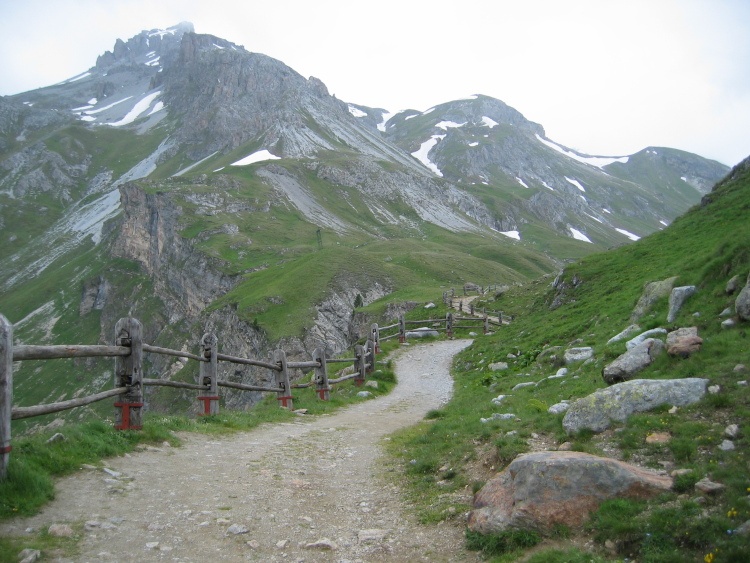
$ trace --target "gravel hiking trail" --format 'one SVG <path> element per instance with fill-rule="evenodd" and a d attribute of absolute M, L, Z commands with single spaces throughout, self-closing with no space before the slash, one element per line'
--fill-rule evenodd
<path fill-rule="evenodd" d="M 470 340 L 450 340 L 402 347 L 393 356 L 398 383 L 390 394 L 341 409 L 330 415 L 302 416 L 293 422 L 264 425 L 250 431 L 219 437 L 184 432 L 182 447 L 149 447 L 139 452 L 106 460 L 103 470 L 89 467 L 56 482 L 56 498 L 34 517 L 13 519 L 0 525 L 0 534 L 20 536 L 58 524 L 83 525 L 78 553 L 73 558 L 46 553 L 47 560 L 62 562 L 132 562 L 155 561 L 190 562 L 236 561 L 291 562 L 428 562 L 480 561 L 479 556 L 464 549 L 464 519 L 461 514 L 438 525 L 420 525 L 405 500 L 403 488 L 391 474 L 379 446 L 394 431 L 420 422 L 428 410 L 439 408 L 449 399 L 453 384 L 449 371 L 454 355 L 470 344 Z M 457 503 L 470 500 L 471 491 L 450 493 Z"/>

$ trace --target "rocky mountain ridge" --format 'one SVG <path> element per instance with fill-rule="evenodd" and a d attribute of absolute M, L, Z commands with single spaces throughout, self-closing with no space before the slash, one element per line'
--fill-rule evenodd
<path fill-rule="evenodd" d="M 94 335 L 106 342 L 115 319 L 130 313 L 145 320 L 148 339 L 179 347 L 196 341 L 203 326 L 225 327 L 228 340 L 249 353 L 266 354 L 270 339 L 256 324 L 278 325 L 279 315 L 302 319 L 277 335 L 301 357 L 325 340 L 336 354 L 361 335 L 352 313 L 358 295 L 367 305 L 410 285 L 446 283 L 516 281 L 554 270 L 562 261 L 624 243 L 662 227 L 698 200 L 705 186 L 725 173 L 723 165 L 667 148 L 605 162 L 577 155 L 545 138 L 543 129 L 500 101 L 484 96 L 443 104 L 424 112 L 408 111 L 386 118 L 386 112 L 343 102 L 330 95 L 321 80 L 303 77 L 282 63 L 211 35 L 194 33 L 191 23 L 167 29 L 145 31 L 98 57 L 95 67 L 63 83 L 0 99 L 0 224 L 8 237 L 2 256 L 0 310 L 16 323 L 20 340 L 48 342 Z M 317 271 L 326 281 L 296 306 L 300 283 L 286 279 L 297 263 L 315 268 L 314 253 L 324 248 L 329 264 Z M 158 363 L 150 367 L 156 375 L 177 375 L 181 367 Z M 252 372 L 226 375 L 253 379 Z M 50 393 L 65 394 L 53 384 Z"/>

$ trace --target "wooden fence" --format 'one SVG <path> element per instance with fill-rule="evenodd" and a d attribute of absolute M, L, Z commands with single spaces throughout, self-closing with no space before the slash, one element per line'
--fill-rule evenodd
<path fill-rule="evenodd" d="M 292 390 L 314 386 L 321 400 L 328 400 L 332 385 L 352 379 L 359 385 L 364 382 L 368 373 L 374 370 L 377 352 L 372 335 L 379 333 L 375 324 L 366 344 L 354 346 L 355 358 L 327 359 L 323 348 L 316 349 L 308 362 L 289 362 L 283 350 L 275 350 L 270 362 L 218 353 L 218 338 L 213 334 L 206 334 L 201 338 L 199 355 L 153 346 L 143 342 L 141 322 L 132 318 L 120 319 L 116 325 L 113 345 L 55 345 L 51 346 L 13 345 L 13 325 L 0 314 L 0 479 L 6 479 L 11 443 L 11 420 L 33 417 L 67 410 L 115 397 L 115 428 L 122 430 L 136 430 L 142 428 L 143 390 L 144 386 L 161 386 L 199 391 L 197 399 L 203 402 L 203 415 L 218 414 L 220 396 L 218 387 L 249 391 L 276 393 L 281 406 L 293 409 Z M 85 357 L 115 357 L 115 387 L 97 394 L 49 404 L 21 407 L 12 407 L 13 361 L 46 360 Z M 143 378 L 144 353 L 161 354 L 200 362 L 198 383 Z M 265 368 L 274 373 L 272 385 L 251 385 L 219 380 L 217 376 L 219 361 Z M 333 363 L 351 363 L 355 373 L 332 379 L 328 377 L 327 365 Z M 289 369 L 314 369 L 314 380 L 303 384 L 291 384 Z"/>
<path fill-rule="evenodd" d="M 513 316 L 506 315 L 501 311 L 492 311 L 485 308 L 477 309 L 472 302 L 465 304 L 461 296 L 457 297 L 455 287 L 450 290 L 443 292 L 443 303 L 449 307 L 460 312 L 465 312 L 473 316 L 478 315 L 489 317 L 491 323 L 497 326 L 504 324 L 508 324 L 513 320 Z M 485 286 L 487 287 L 477 286 L 478 290 L 463 288 L 463 296 L 469 296 L 472 292 L 478 295 L 484 295 L 501 287 L 500 285 Z M 492 317 L 498 318 L 493 322 Z"/>
<path fill-rule="evenodd" d="M 420 333 L 419 329 L 446 333 L 451 338 L 455 329 L 482 329 L 485 334 L 494 326 L 501 326 L 485 314 L 481 317 L 458 317 L 449 311 L 444 319 L 406 320 L 402 314 L 397 323 L 382 328 L 373 323 L 365 345 L 354 346 L 354 358 L 327 359 L 323 348 L 315 349 L 309 362 L 289 362 L 283 350 L 274 350 L 270 362 L 218 353 L 218 338 L 212 333 L 205 334 L 200 341 L 198 354 L 158 347 L 143 342 L 141 322 L 133 318 L 121 318 L 116 325 L 113 345 L 13 345 L 13 325 L 0 314 L 0 479 L 6 479 L 11 443 L 11 420 L 40 416 L 83 406 L 115 397 L 115 428 L 122 430 L 136 430 L 141 428 L 144 403 L 143 387 L 160 386 L 198 391 L 197 399 L 203 403 L 203 415 L 217 414 L 219 410 L 219 387 L 248 391 L 276 393 L 281 406 L 293 409 L 292 389 L 314 387 L 321 400 L 328 400 L 332 385 L 351 379 L 361 386 L 368 373 L 374 370 L 381 342 L 398 337 L 403 344 L 410 333 Z M 13 361 L 85 358 L 90 357 L 115 357 L 115 388 L 92 395 L 48 404 L 20 407 L 12 407 Z M 199 362 L 198 382 L 191 383 L 143 377 L 143 361 L 145 353 L 171 356 Z M 217 379 L 219 361 L 265 368 L 273 373 L 271 385 L 250 385 Z M 333 379 L 328 378 L 327 364 L 348 363 L 353 365 L 354 373 Z M 314 369 L 314 378 L 308 383 L 291 384 L 289 369 Z M 417 330 L 406 328 L 421 325 Z M 475 324 L 454 324 L 458 322 Z"/>

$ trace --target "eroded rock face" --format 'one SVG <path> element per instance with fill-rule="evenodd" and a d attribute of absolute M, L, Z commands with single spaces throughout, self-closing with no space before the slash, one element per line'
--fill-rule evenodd
<path fill-rule="evenodd" d="M 650 380 L 638 379 L 618 384 L 595 392 L 573 403 L 563 419 L 563 429 L 570 435 L 584 429 L 601 432 L 607 429 L 613 421 L 623 422 L 633 413 L 647 411 L 664 404 L 676 406 L 684 406 L 697 402 L 705 395 L 709 379 L 691 378 L 668 380 Z"/>
<path fill-rule="evenodd" d="M 590 511 L 596 510 L 603 501 L 615 498 L 643 499 L 652 497 L 672 487 L 671 478 L 615 460 L 578 452 L 546 451 L 518 456 L 505 470 L 487 483 L 475 496 L 473 509 L 469 515 L 468 525 L 470 530 L 484 534 L 501 532 L 510 529 L 534 530 L 543 533 L 551 531 L 556 524 L 577 528 L 587 520 Z"/>

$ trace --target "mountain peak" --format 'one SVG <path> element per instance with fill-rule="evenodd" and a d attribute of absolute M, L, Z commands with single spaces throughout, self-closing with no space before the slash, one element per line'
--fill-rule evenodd
<path fill-rule="evenodd" d="M 162 53 L 165 45 L 174 44 L 179 44 L 184 34 L 189 33 L 194 33 L 194 25 L 189 22 L 183 22 L 165 29 L 157 29 L 145 30 L 125 41 L 119 38 L 116 41 L 112 51 L 107 51 L 97 58 L 96 69 L 102 69 L 121 64 L 132 64 L 137 58 L 152 54 L 159 57 Z"/>

